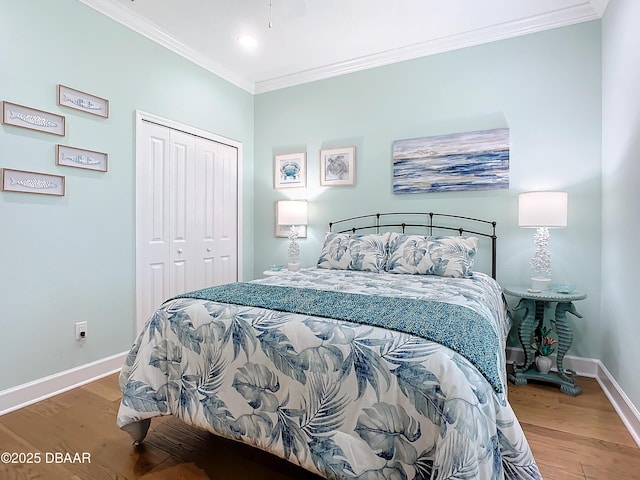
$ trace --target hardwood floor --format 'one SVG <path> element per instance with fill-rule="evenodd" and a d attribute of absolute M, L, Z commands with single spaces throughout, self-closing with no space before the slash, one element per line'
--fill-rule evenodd
<path fill-rule="evenodd" d="M 153 420 L 150 432 L 142 446 L 134 449 L 128 435 L 117 428 L 115 422 L 120 396 L 116 374 L 0 417 L 0 452 L 40 453 L 40 463 L 20 464 L 0 463 L 0 479 L 89 480 L 109 479 L 184 480 L 206 479 L 221 480 L 297 480 L 318 478 L 287 462 L 249 447 L 225 440 L 187 426 L 171 417 Z M 580 378 L 578 382 L 585 392 L 576 399 L 563 394 L 555 387 L 548 385 L 509 386 L 510 401 L 521 423 L 545 480 L 615 480 L 640 479 L 640 451 L 594 379 Z M 82 460 L 83 452 L 90 456 L 90 463 L 56 463 L 56 460 Z"/>
<path fill-rule="evenodd" d="M 560 392 L 558 388 L 545 384 L 531 384 L 519 387 L 509 385 L 509 400 L 522 426 L 542 474 L 545 480 L 640 480 L 640 450 L 606 397 L 595 379 L 580 377 L 577 382 L 583 389 L 583 393 L 576 397 L 570 397 Z"/>

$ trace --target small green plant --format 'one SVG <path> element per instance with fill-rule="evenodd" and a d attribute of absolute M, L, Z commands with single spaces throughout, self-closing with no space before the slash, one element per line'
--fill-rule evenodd
<path fill-rule="evenodd" d="M 550 335 L 553 330 L 547 327 L 543 326 L 535 336 L 535 340 L 532 346 L 537 352 L 540 356 L 548 356 L 553 354 L 555 350 L 554 346 L 558 342 Z"/>

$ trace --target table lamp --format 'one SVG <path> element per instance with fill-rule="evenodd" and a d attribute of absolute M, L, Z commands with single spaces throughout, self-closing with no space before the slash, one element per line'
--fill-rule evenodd
<path fill-rule="evenodd" d="M 536 248 L 530 263 L 532 269 L 534 273 L 529 291 L 538 292 L 549 289 L 551 281 L 551 256 L 547 249 L 550 237 L 549 228 L 564 228 L 567 224 L 567 214 L 568 196 L 567 192 L 547 191 L 522 192 L 519 196 L 519 226 L 525 228 L 537 228 L 533 242 Z"/>
<path fill-rule="evenodd" d="M 299 226 L 307 225 L 307 201 L 303 200 L 287 200 L 285 201 L 278 201 L 276 207 L 276 216 L 278 225 L 286 226 L 290 226 L 288 237 L 290 241 L 288 249 L 288 269 L 291 271 L 297 271 L 300 267 L 299 263 L 300 249 L 297 242 Z"/>

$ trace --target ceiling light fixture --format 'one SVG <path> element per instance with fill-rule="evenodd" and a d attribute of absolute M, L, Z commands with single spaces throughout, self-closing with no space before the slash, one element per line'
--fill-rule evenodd
<path fill-rule="evenodd" d="M 253 36 L 246 34 L 238 36 L 237 40 L 240 45 L 246 48 L 252 48 L 256 47 L 258 42 L 257 41 Z"/>

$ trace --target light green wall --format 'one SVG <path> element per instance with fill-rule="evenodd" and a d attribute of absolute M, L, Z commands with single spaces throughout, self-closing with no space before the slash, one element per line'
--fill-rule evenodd
<path fill-rule="evenodd" d="M 272 264 L 286 263 L 287 240 L 274 237 L 274 201 L 285 198 L 309 198 L 309 238 L 300 240 L 303 264 L 312 265 L 316 260 L 328 221 L 378 211 L 433 211 L 481 216 L 498 221 L 498 280 L 506 285 L 526 282 L 529 276 L 528 262 L 533 252 L 532 231 L 517 228 L 517 194 L 531 189 L 560 189 L 569 192 L 569 227 L 552 232 L 551 246 L 555 278 L 573 282 L 590 296 L 578 306 L 585 319 L 575 321 L 576 340 L 570 354 L 598 358 L 601 353 L 600 341 L 591 335 L 600 321 L 601 89 L 600 22 L 592 22 L 441 54 L 258 95 L 255 104 L 255 272 L 260 272 Z M 476 192 L 399 195 L 392 194 L 392 144 L 393 140 L 506 126 L 511 130 L 510 190 Z M 319 150 L 325 147 L 356 145 L 356 183 L 355 187 L 319 187 Z M 274 154 L 306 150 L 308 158 L 308 191 L 273 190 L 273 160 Z"/>
<path fill-rule="evenodd" d="M 636 22 L 640 17 L 640 3 L 635 0 L 611 0 L 602 22 L 603 36 L 603 238 L 602 271 L 603 278 L 601 322 L 593 332 L 594 340 L 601 344 L 601 359 L 635 405 L 640 411 L 640 384 L 638 378 L 640 326 L 635 303 L 639 290 L 640 258 L 637 239 L 640 235 L 640 117 L 640 66 L 638 54 L 640 43 L 640 31 Z"/>
<path fill-rule="evenodd" d="M 63 138 L 4 125 L 0 126 L 0 167 L 66 175 L 67 193 L 62 197 L 0 192 L 0 365 L 0 390 L 128 350 L 134 338 L 135 294 L 135 170 L 134 116 L 136 108 L 242 142 L 244 147 L 244 194 L 245 276 L 252 275 L 253 201 L 253 96 L 74 0 L 0 0 L 0 99 L 67 116 L 67 135 Z M 56 106 L 56 84 L 62 84 L 109 99 L 111 108 L 109 120 Z M 109 172 L 101 173 L 54 165 L 56 142 L 109 153 Z M 88 320 L 88 338 L 82 347 L 74 340 L 74 323 Z"/>

